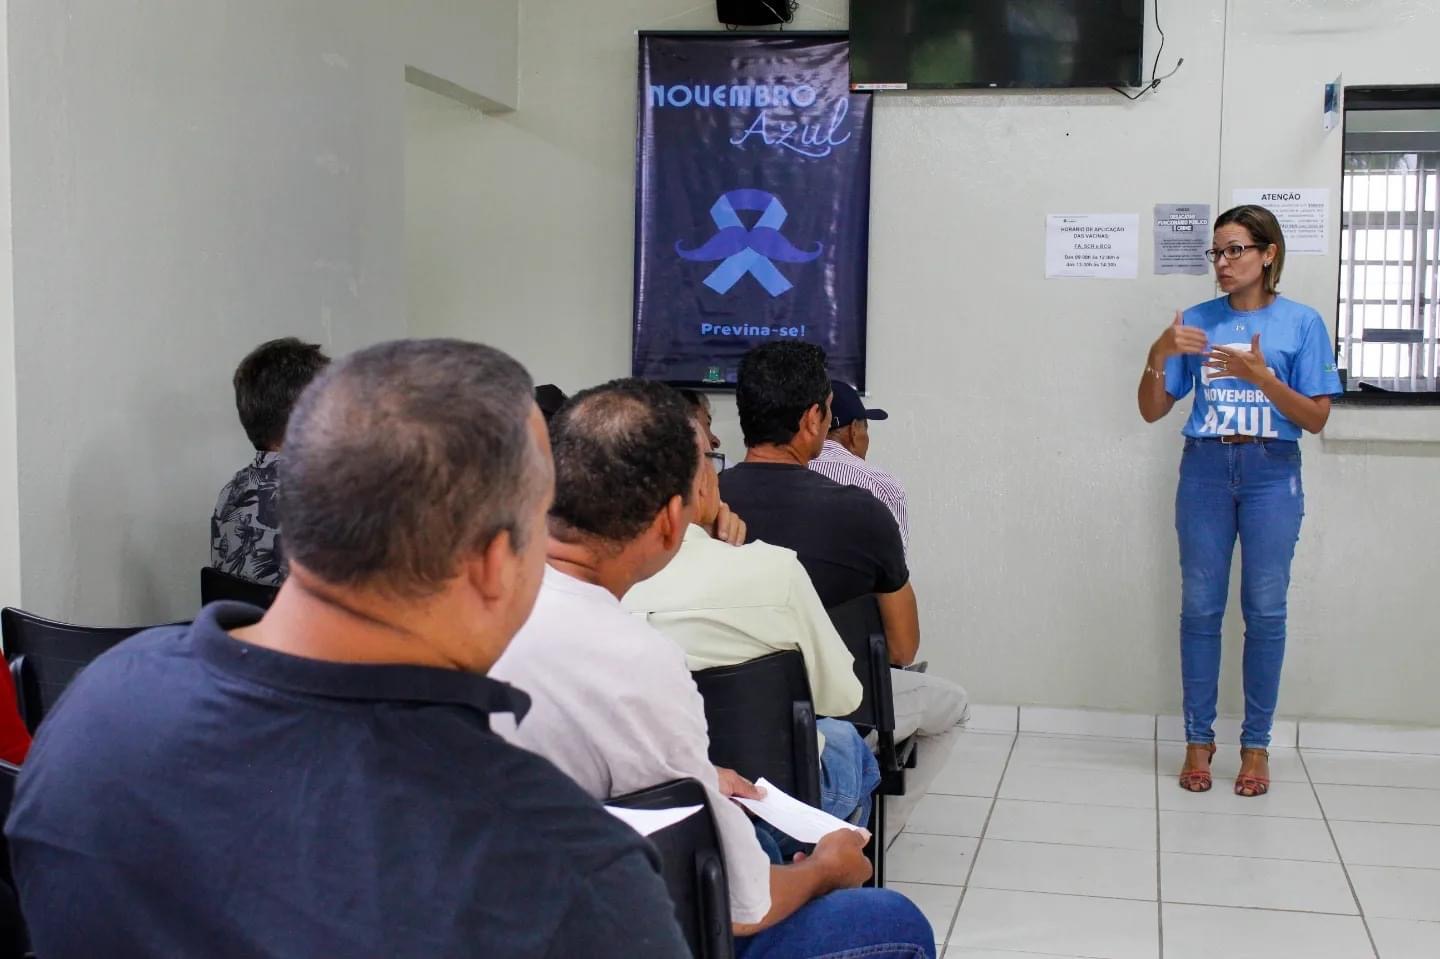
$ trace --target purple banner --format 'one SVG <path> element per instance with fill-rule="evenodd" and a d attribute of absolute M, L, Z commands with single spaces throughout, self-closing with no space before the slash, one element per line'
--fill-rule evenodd
<path fill-rule="evenodd" d="M 801 339 L 826 349 L 832 375 L 864 389 L 870 158 L 870 95 L 849 92 L 848 39 L 842 34 L 641 34 L 640 42 L 635 301 L 633 375 L 684 385 L 733 386 L 740 357 L 753 346 L 776 339 Z"/>

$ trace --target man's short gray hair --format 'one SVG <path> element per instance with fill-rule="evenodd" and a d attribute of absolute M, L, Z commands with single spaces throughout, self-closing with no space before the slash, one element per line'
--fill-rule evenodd
<path fill-rule="evenodd" d="M 358 351 L 333 365 L 305 390 L 290 418 L 279 467 L 281 535 L 286 556 L 332 585 L 369 587 L 415 599 L 431 594 L 456 574 L 461 559 L 485 549 L 501 531 L 508 531 L 517 549 L 528 535 L 544 535 L 543 529 L 528 529 L 523 517 L 543 488 L 550 461 L 541 455 L 529 428 L 533 383 L 524 368 L 506 354 L 484 345 L 458 340 L 397 340 Z"/>

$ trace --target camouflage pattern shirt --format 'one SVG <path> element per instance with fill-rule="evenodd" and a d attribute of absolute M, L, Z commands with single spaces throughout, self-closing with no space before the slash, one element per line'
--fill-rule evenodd
<path fill-rule="evenodd" d="M 266 585 L 279 585 L 285 577 L 278 517 L 278 452 L 259 451 L 250 465 L 240 470 L 221 491 L 211 522 L 211 565 L 226 572 Z"/>

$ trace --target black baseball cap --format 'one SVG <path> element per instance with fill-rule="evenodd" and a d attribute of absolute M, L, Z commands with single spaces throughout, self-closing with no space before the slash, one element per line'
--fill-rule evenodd
<path fill-rule="evenodd" d="M 547 422 L 555 415 L 568 399 L 565 393 L 555 384 L 543 384 L 535 388 L 534 393 L 535 400 Z"/>
<path fill-rule="evenodd" d="M 880 409 L 867 409 L 855 389 L 848 384 L 838 380 L 832 380 L 833 399 L 831 407 L 832 419 L 831 429 L 841 429 L 858 419 L 873 420 L 888 420 L 888 413 Z"/>

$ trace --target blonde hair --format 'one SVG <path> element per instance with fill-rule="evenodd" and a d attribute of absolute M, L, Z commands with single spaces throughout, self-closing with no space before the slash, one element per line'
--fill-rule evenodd
<path fill-rule="evenodd" d="M 1276 255 L 1265 271 L 1263 280 L 1265 292 L 1278 295 L 1278 288 L 1285 261 L 1285 242 L 1282 229 L 1275 215 L 1263 206 L 1247 204 L 1235 207 L 1224 212 L 1215 220 L 1214 229 L 1229 225 L 1239 225 L 1246 229 L 1255 243 L 1267 247 L 1271 245 L 1276 246 Z"/>

